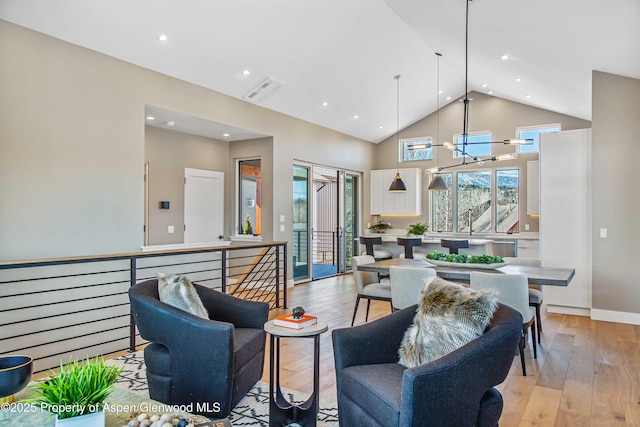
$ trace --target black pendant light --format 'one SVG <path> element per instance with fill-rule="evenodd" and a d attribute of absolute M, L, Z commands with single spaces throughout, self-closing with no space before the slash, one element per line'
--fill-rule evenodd
<path fill-rule="evenodd" d="M 428 190 L 448 190 L 447 186 L 444 180 L 440 174 L 436 174 L 436 172 L 440 171 L 438 149 L 432 146 L 432 150 L 435 149 L 438 166 L 432 170 L 432 175 L 433 177 L 428 187 Z M 439 101 L 440 93 L 439 86 L 440 58 L 442 54 L 436 52 L 437 60 L 437 88 L 436 92 L 437 102 L 437 108 L 436 112 L 437 116 L 436 127 L 436 131 L 437 139 L 436 144 L 438 144 L 440 140 L 439 131 L 439 125 L 440 121 L 439 116 L 440 112 Z"/>
<path fill-rule="evenodd" d="M 390 186 L 388 191 L 393 192 L 406 192 L 407 190 L 405 183 L 401 179 L 398 168 L 398 159 L 396 156 L 396 173 L 395 177 Z M 399 147 L 399 112 L 400 98 L 399 91 L 400 93 L 399 84 L 399 80 L 402 75 L 397 75 L 393 78 L 397 81 L 397 131 L 396 135 L 397 145 L 395 146 Z"/>

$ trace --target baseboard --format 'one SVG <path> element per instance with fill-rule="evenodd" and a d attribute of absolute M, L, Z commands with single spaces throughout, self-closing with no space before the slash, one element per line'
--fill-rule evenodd
<path fill-rule="evenodd" d="M 591 318 L 594 320 L 615 322 L 618 323 L 623 323 L 636 325 L 640 325 L 640 313 L 634 313 L 613 311 L 607 310 L 595 309 L 591 309 Z"/>
<path fill-rule="evenodd" d="M 547 312 L 549 313 L 564 314 L 581 316 L 590 317 L 591 315 L 591 309 L 587 308 L 574 307 L 566 306 L 553 305 L 547 304 Z"/>

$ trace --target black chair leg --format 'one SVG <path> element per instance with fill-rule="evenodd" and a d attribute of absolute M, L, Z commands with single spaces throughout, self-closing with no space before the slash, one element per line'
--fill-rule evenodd
<path fill-rule="evenodd" d="M 353 314 L 351 326 L 354 326 L 354 323 L 358 307 L 360 299 L 360 296 L 358 295 L 356 300 Z"/>
<path fill-rule="evenodd" d="M 532 346 L 533 344 L 534 359 L 537 359 L 537 352 L 536 333 L 536 328 L 535 321 L 531 326 Z"/>
<path fill-rule="evenodd" d="M 523 374 L 523 376 L 526 376 L 526 369 L 524 353 L 524 342 L 525 336 L 523 332 L 521 339 L 519 343 L 519 350 L 522 368 Z"/>
<path fill-rule="evenodd" d="M 537 321 L 538 337 L 538 341 L 540 344 L 540 337 L 542 330 L 541 308 L 541 304 L 536 304 L 535 307 Z"/>
<path fill-rule="evenodd" d="M 368 316 L 370 307 L 371 299 L 367 299 L 367 304 L 366 313 L 365 322 L 368 322 Z"/>

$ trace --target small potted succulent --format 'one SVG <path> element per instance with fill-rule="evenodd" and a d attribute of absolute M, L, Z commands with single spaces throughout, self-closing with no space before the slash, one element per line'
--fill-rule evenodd
<path fill-rule="evenodd" d="M 422 223 L 418 222 L 420 223 L 411 224 L 407 229 L 407 236 L 417 236 L 421 237 L 427 232 L 429 227 L 427 223 Z"/>
<path fill-rule="evenodd" d="M 45 380 L 37 383 L 31 387 L 36 397 L 29 402 L 56 415 L 55 427 L 80 426 L 86 427 L 93 426 L 105 426 L 104 401 L 113 390 L 114 384 L 124 367 L 115 366 L 106 364 L 101 356 L 80 362 L 76 360 L 60 366 L 60 371 L 54 374 Z"/>
<path fill-rule="evenodd" d="M 379 222 L 370 226 L 369 229 L 373 231 L 375 233 L 385 233 L 385 231 L 391 227 L 391 224 L 383 220 L 380 220 Z"/>

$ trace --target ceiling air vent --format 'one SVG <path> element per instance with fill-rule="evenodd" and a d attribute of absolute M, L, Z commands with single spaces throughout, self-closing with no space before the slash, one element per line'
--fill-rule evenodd
<path fill-rule="evenodd" d="M 271 77 L 267 77 L 264 81 L 247 93 L 242 99 L 253 102 L 262 102 L 268 97 L 283 86 L 285 85 L 285 83 Z"/>

